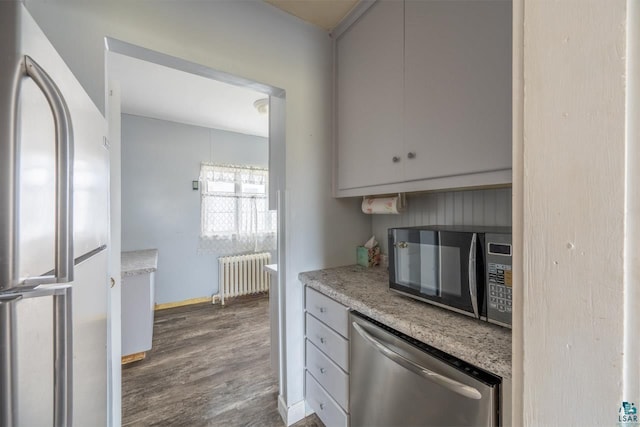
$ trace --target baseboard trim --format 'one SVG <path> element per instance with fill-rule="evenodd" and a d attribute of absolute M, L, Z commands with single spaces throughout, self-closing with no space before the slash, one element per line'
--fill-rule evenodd
<path fill-rule="evenodd" d="M 207 302 L 211 302 L 212 301 L 211 297 L 199 297 L 201 298 L 196 298 L 180 301 L 168 303 L 159 304 L 155 304 L 154 310 L 161 310 L 185 306 Z"/>
<path fill-rule="evenodd" d="M 310 415 L 315 413 L 315 410 L 309 406 L 309 405 L 305 399 L 305 417 L 309 416 Z"/>
<path fill-rule="evenodd" d="M 298 402 L 289 407 L 288 408 L 286 404 L 282 395 L 278 395 L 278 410 L 286 426 L 288 427 L 305 418 L 306 414 L 306 406 L 304 400 Z"/>
<path fill-rule="evenodd" d="M 138 352 L 140 353 L 136 353 L 124 356 L 121 357 L 121 364 L 123 365 L 145 359 L 146 355 L 146 352 Z"/>

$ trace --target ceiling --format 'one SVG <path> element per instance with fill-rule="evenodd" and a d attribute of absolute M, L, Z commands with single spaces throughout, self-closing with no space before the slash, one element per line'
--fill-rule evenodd
<path fill-rule="evenodd" d="M 333 30 L 355 5 L 360 0 L 263 0 L 301 19 L 328 31 Z"/>
<path fill-rule="evenodd" d="M 268 114 L 259 114 L 253 104 L 257 99 L 267 98 L 266 94 L 199 76 L 116 53 L 112 53 L 109 59 L 110 77 L 120 82 L 122 107 L 123 113 L 211 128 L 219 129 L 257 136 L 268 137 Z"/>

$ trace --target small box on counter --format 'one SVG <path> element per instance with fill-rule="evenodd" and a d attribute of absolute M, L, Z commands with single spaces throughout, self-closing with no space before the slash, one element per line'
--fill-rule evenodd
<path fill-rule="evenodd" d="M 365 267 L 369 267 L 378 266 L 380 263 L 380 247 L 376 246 L 370 249 L 363 246 L 357 246 L 357 264 Z"/>

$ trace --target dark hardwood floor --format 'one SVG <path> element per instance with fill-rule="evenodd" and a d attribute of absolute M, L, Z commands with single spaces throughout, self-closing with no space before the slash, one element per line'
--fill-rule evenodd
<path fill-rule="evenodd" d="M 277 381 L 270 367 L 268 297 L 259 296 L 235 300 L 226 306 L 202 304 L 155 312 L 153 347 L 144 360 L 123 366 L 122 376 L 123 412 L 123 426 L 253 426 L 280 427 L 284 426 L 277 410 Z M 315 414 L 297 423 L 296 427 L 323 427 Z"/>

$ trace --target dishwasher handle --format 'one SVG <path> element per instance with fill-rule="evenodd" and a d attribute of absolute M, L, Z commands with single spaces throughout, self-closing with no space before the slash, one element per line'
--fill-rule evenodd
<path fill-rule="evenodd" d="M 464 384 L 430 370 L 397 353 L 386 346 L 370 334 L 363 328 L 354 321 L 352 324 L 356 332 L 370 344 L 389 359 L 408 370 L 422 377 L 427 380 L 438 384 L 458 394 L 467 398 L 478 400 L 482 398 L 481 393 L 475 388 Z"/>

